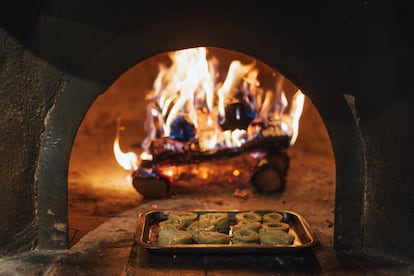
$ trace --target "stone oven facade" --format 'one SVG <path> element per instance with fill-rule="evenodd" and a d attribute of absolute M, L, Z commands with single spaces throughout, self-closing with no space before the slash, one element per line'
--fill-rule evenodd
<path fill-rule="evenodd" d="M 72 143 L 83 117 L 95 99 L 123 72 L 144 59 L 163 52 L 199 46 L 214 46 L 238 51 L 254 57 L 277 69 L 307 92 L 324 120 L 332 142 L 336 166 L 335 248 L 408 260 L 414 260 L 413 220 L 414 172 L 412 159 L 414 140 L 411 120 L 414 116 L 411 105 L 413 97 L 410 75 L 413 40 L 410 35 L 409 8 L 395 4 L 381 5 L 364 1 L 344 4 L 307 4 L 303 6 L 284 4 L 275 8 L 256 2 L 254 6 L 224 3 L 212 4 L 166 3 L 162 5 L 143 5 L 125 1 L 105 1 L 101 2 L 63 1 L 56 2 L 6 1 L 0 9 L 0 105 L 2 110 L 0 140 L 0 190 L 2 197 L 0 208 L 0 254 L 5 255 L 34 248 L 45 249 L 63 249 L 67 247 L 67 172 Z"/>

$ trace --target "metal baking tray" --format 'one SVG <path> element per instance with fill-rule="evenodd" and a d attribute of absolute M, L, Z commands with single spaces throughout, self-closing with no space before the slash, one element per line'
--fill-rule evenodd
<path fill-rule="evenodd" d="M 265 210 L 234 210 L 230 211 L 216 210 L 161 210 L 150 210 L 140 214 L 138 223 L 137 242 L 143 247 L 153 252 L 166 253 L 257 253 L 286 253 L 299 251 L 311 247 L 316 244 L 316 239 L 307 221 L 300 215 L 291 211 Z M 197 213 L 198 215 L 206 213 L 222 213 L 224 212 L 229 214 L 230 225 L 235 224 L 235 214 L 243 212 L 253 211 L 262 215 L 271 212 L 279 212 L 284 216 L 282 221 L 289 224 L 289 233 L 295 237 L 293 244 L 287 245 L 274 245 L 252 244 L 221 244 L 200 244 L 194 243 L 188 244 L 158 245 L 157 241 L 158 231 L 158 223 L 164 220 L 168 219 L 168 214 L 173 211 L 187 211 Z"/>

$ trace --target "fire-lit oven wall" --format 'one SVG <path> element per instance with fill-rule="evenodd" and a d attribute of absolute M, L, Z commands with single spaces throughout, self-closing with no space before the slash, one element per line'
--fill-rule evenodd
<path fill-rule="evenodd" d="M 410 120 L 413 116 L 412 101 L 412 86 L 410 81 L 412 38 L 410 34 L 408 10 L 396 4 L 382 5 L 364 1 L 349 4 L 313 3 L 302 6 L 286 4 L 276 7 L 263 4 L 252 6 L 226 4 L 194 6 L 169 3 L 162 6 L 133 5 L 122 2 L 89 3 L 78 1 L 60 1 L 56 3 L 32 3 L 28 1 L 3 1 L 0 10 L 0 104 L 2 109 L 0 140 L 0 190 L 2 197 L 0 213 L 0 252 L 4 254 L 33 248 L 60 249 L 67 246 L 67 175 L 70 152 L 80 122 L 95 99 L 126 70 L 139 62 L 159 53 L 197 46 L 213 46 L 233 50 L 250 55 L 278 70 L 306 92 L 319 111 L 328 130 L 334 151 L 336 169 L 335 247 L 339 250 L 346 249 L 412 259 L 414 250 L 412 198 L 414 194 L 413 181 L 413 133 Z"/>

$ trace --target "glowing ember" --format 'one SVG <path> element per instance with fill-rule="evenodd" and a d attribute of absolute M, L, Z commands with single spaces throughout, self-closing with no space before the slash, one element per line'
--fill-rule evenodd
<path fill-rule="evenodd" d="M 233 172 L 234 177 L 235 176 L 239 176 L 240 175 L 240 171 L 237 169 L 236 168 Z"/>
<path fill-rule="evenodd" d="M 148 161 L 153 160 L 152 143 L 157 139 L 167 138 L 174 142 L 162 145 L 166 150 L 183 151 L 184 143 L 189 141 L 195 144 L 198 151 L 207 153 L 223 149 L 241 148 L 248 142 L 265 137 L 272 137 L 289 136 L 289 146 L 295 143 L 299 129 L 299 121 L 302 111 L 305 97 L 299 89 L 293 97 L 290 108 L 283 87 L 284 78 L 279 74 L 276 80 L 274 91 L 270 89 L 265 91 L 260 85 L 258 78 L 259 72 L 255 63 L 245 64 L 238 60 L 234 60 L 230 63 L 225 80 L 220 83 L 219 79 L 220 73 L 217 69 L 218 61 L 214 58 L 207 59 L 207 49 L 202 47 L 177 51 L 169 53 L 172 64 L 168 67 L 160 64 L 158 75 L 153 84 L 153 89 L 145 98 L 148 102 L 146 124 L 147 136 L 142 145 L 143 150 L 139 159 Z M 136 155 L 132 153 L 123 153 L 119 146 L 119 133 L 121 129 L 119 122 L 114 146 L 114 150 L 118 163 L 127 170 L 135 170 L 139 165 Z M 199 172 L 202 178 L 208 177 L 207 172 Z"/>

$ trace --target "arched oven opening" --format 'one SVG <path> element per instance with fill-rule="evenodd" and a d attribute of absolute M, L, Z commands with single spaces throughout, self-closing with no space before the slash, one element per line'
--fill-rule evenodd
<path fill-rule="evenodd" d="M 150 41 L 146 44 L 133 36 L 121 36 L 95 55 L 70 82 L 61 93 L 56 96 L 55 104 L 46 119 L 46 130 L 39 159 L 38 176 L 38 195 L 37 202 L 39 223 L 38 228 L 38 245 L 40 249 L 58 249 L 67 248 L 69 244 L 68 215 L 68 167 L 73 143 L 82 120 L 93 103 L 117 78 L 134 65 L 160 53 L 169 52 L 167 48 L 169 44 L 165 42 L 160 49 L 158 42 Z M 223 39 L 223 46 L 218 48 L 233 49 L 262 61 L 270 67 L 279 69 L 287 79 L 305 91 L 311 102 L 316 106 L 330 136 L 335 158 L 336 171 L 334 233 L 333 240 L 337 249 L 358 249 L 362 248 L 363 232 L 363 220 L 364 168 L 361 142 L 355 119 L 352 113 L 352 97 L 347 98 L 335 93 L 331 93 L 331 80 L 321 83 L 315 81 L 315 72 L 321 68 L 308 68 L 309 64 L 298 65 L 293 56 L 290 60 L 281 56 L 282 45 L 279 51 L 265 47 L 255 48 L 232 47 L 231 45 L 249 45 Z M 155 30 L 147 34 L 156 37 L 160 36 Z M 325 224 L 330 225 L 333 221 L 329 220 Z M 181 50 L 189 47 L 176 47 Z"/>
<path fill-rule="evenodd" d="M 150 204 L 152 209 L 233 210 L 288 210 L 296 212 L 307 218 L 319 240 L 327 247 L 333 248 L 335 196 L 335 162 L 329 137 L 322 119 L 310 98 L 282 74 L 250 56 L 234 51 L 211 47 L 200 47 L 158 54 L 143 61 L 124 72 L 106 91 L 97 97 L 82 120 L 72 147 L 68 172 L 69 247 L 73 245 L 84 235 L 113 214 L 141 205 Z M 161 118 L 163 103 L 170 113 Z M 220 115 L 220 103 L 227 114 Z M 169 121 L 168 135 L 162 135 Z M 198 114 L 189 114 L 196 108 Z"/>

